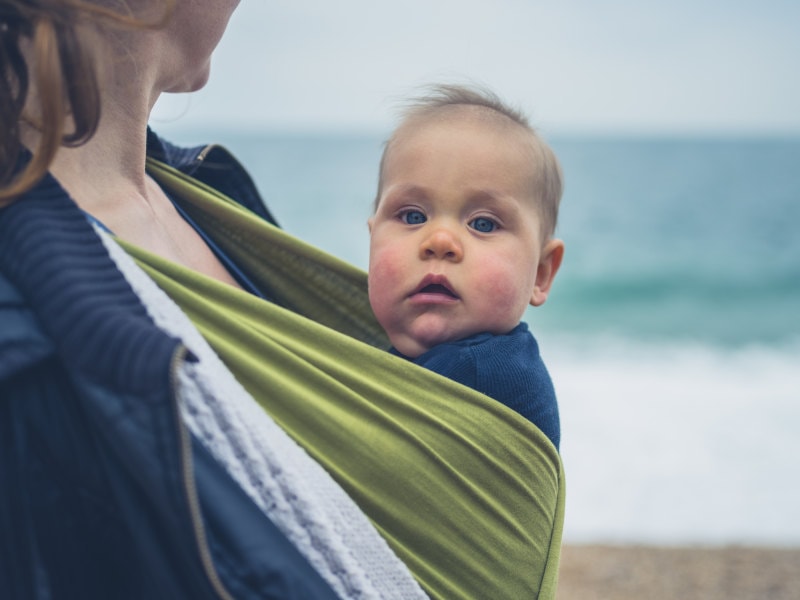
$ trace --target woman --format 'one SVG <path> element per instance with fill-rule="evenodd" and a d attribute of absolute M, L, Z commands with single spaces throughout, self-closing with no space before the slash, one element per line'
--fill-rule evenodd
<path fill-rule="evenodd" d="M 382 343 L 367 311 L 363 275 L 313 251 L 266 224 L 271 218 L 247 174 L 223 148 L 178 149 L 147 130 L 148 114 L 161 92 L 191 92 L 206 83 L 212 53 L 237 2 L 230 0 L 0 0 L 2 87 L 0 256 L 0 529 L 3 533 L 0 589 L 11 597 L 314 597 L 512 597 L 521 590 L 552 595 L 563 504 L 558 455 L 511 417 L 470 395 L 475 408 L 450 417 L 446 396 L 463 390 L 401 367 L 364 342 Z M 481 447 L 485 430 L 504 445 L 500 452 Z M 534 453 L 544 470 L 530 469 L 518 458 Z M 533 515 L 542 512 L 541 526 L 528 527 Z"/>

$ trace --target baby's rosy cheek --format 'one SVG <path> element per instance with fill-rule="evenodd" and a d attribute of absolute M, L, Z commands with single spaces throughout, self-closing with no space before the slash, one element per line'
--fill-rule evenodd
<path fill-rule="evenodd" d="M 499 314 L 509 311 L 515 311 L 519 303 L 527 304 L 522 292 L 523 282 L 515 280 L 515 275 L 503 268 L 492 271 L 492 275 L 480 279 L 476 284 L 485 301 L 489 302 L 494 306 L 494 310 Z"/>
<path fill-rule="evenodd" d="M 372 257 L 370 263 L 370 270 L 371 278 L 381 279 L 386 283 L 390 283 L 398 278 L 402 275 L 404 265 L 408 262 L 407 258 L 399 251 L 395 249 L 385 249 L 376 252 Z"/>
<path fill-rule="evenodd" d="M 370 299 L 374 306 L 377 302 L 384 306 L 396 292 L 394 291 L 401 285 L 402 279 L 402 274 L 399 262 L 383 255 L 375 257 L 371 262 L 370 266 L 368 280 Z"/>

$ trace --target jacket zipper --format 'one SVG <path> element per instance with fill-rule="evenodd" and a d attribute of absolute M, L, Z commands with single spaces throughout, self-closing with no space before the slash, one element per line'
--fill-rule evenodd
<path fill-rule="evenodd" d="M 211 150 L 217 145 L 215 144 L 209 144 L 204 147 L 195 158 L 195 162 L 199 163 L 203 161 Z"/>
<path fill-rule="evenodd" d="M 233 600 L 233 596 L 225 588 L 214 566 L 204 529 L 194 475 L 190 436 L 181 414 L 178 396 L 178 370 L 188 354 L 188 349 L 181 343 L 176 349 L 173 354 L 170 366 L 170 380 L 172 403 L 176 421 L 180 450 L 180 462 L 182 470 L 182 481 L 192 523 L 194 535 L 203 569 L 217 595 L 224 600 Z"/>

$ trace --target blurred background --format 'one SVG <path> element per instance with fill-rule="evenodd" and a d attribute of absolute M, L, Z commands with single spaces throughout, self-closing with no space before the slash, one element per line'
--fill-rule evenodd
<path fill-rule="evenodd" d="M 150 123 L 160 134 L 178 143 L 221 142 L 242 159 L 285 230 L 365 269 L 367 262 L 367 220 L 373 198 L 382 143 L 392 129 L 399 100 L 430 82 L 479 82 L 525 111 L 562 160 L 566 184 L 557 234 L 566 242 L 566 258 L 547 304 L 526 314 L 555 382 L 562 414 L 562 451 L 568 483 L 566 543 L 728 544 L 800 546 L 800 235 L 800 34 L 800 3 L 788 0 L 670 1 L 409 0 L 392 4 L 353 0 L 244 0 L 214 58 L 210 84 L 199 93 L 162 98 Z"/>

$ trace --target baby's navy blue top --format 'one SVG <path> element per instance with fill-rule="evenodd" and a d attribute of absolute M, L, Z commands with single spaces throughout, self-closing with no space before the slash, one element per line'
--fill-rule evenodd
<path fill-rule="evenodd" d="M 540 355 L 537 342 L 529 330 L 527 324 L 522 322 L 506 335 L 480 333 L 462 340 L 440 344 L 410 361 L 476 390 L 502 403 L 525 417 L 539 427 L 558 449 L 560 441 L 560 424 L 558 407 L 553 383 Z M 392 353 L 408 359 L 393 348 Z"/>

